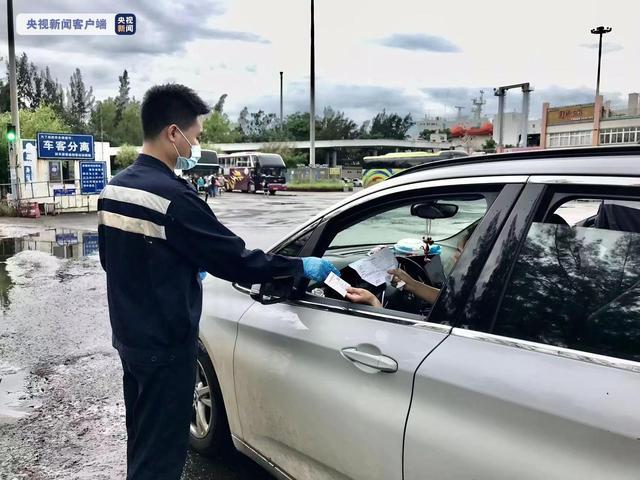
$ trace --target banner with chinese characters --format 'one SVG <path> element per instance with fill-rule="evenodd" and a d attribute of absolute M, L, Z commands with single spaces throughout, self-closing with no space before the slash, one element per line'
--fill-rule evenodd
<path fill-rule="evenodd" d="M 21 13 L 16 16 L 16 30 L 19 35 L 134 35 L 136 31 L 136 16 L 132 13 Z"/>
<path fill-rule="evenodd" d="M 74 160 L 90 160 L 94 159 L 94 141 L 92 135 L 76 134 L 46 133 L 37 132 L 37 150 L 39 159 Z"/>

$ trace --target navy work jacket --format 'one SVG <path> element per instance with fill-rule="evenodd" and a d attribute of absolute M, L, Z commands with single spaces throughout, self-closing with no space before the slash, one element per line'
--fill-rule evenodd
<path fill-rule="evenodd" d="M 219 278 L 239 283 L 261 283 L 275 278 L 304 275 L 301 259 L 268 254 L 260 250 L 246 250 L 244 241 L 220 223 L 209 207 L 189 184 L 156 158 L 141 153 L 134 164 L 115 176 L 101 193 L 98 204 L 100 261 L 107 275 L 107 291 L 114 346 L 125 360 L 144 363 L 164 363 L 192 357 L 197 347 L 198 326 L 202 307 L 202 289 L 198 273 L 202 269 Z"/>

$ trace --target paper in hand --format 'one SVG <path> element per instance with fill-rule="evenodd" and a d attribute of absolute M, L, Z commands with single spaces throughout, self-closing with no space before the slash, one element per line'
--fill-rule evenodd
<path fill-rule="evenodd" d="M 332 272 L 327 276 L 324 282 L 328 286 L 334 290 L 338 293 L 343 297 L 345 297 L 347 293 L 347 288 L 350 288 L 352 286 L 350 284 L 339 277 Z"/>
<path fill-rule="evenodd" d="M 375 286 L 378 286 L 391 280 L 392 276 L 388 272 L 388 270 L 398 268 L 398 263 L 391 248 L 386 247 L 367 257 L 352 263 L 349 266 L 355 270 L 359 274 L 362 279 Z"/>

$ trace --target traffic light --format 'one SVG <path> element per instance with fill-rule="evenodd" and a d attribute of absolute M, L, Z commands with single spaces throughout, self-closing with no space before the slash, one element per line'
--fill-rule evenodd
<path fill-rule="evenodd" d="M 16 139 L 16 130 L 15 125 L 8 123 L 6 127 L 6 138 L 8 142 L 14 142 Z"/>

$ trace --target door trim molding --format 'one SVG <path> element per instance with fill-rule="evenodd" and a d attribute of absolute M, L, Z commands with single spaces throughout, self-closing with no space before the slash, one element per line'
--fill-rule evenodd
<path fill-rule="evenodd" d="M 453 328 L 451 335 L 468 339 L 487 342 L 498 345 L 539 353 L 590 363 L 606 367 L 620 369 L 630 371 L 636 373 L 640 373 L 640 363 L 628 360 L 620 359 L 603 355 L 534 342 L 496 335 L 478 331 L 459 328 Z"/>
<path fill-rule="evenodd" d="M 232 433 L 232 440 L 235 448 L 261 466 L 279 480 L 296 480 L 292 477 L 279 467 L 268 459 L 255 449 Z"/>

